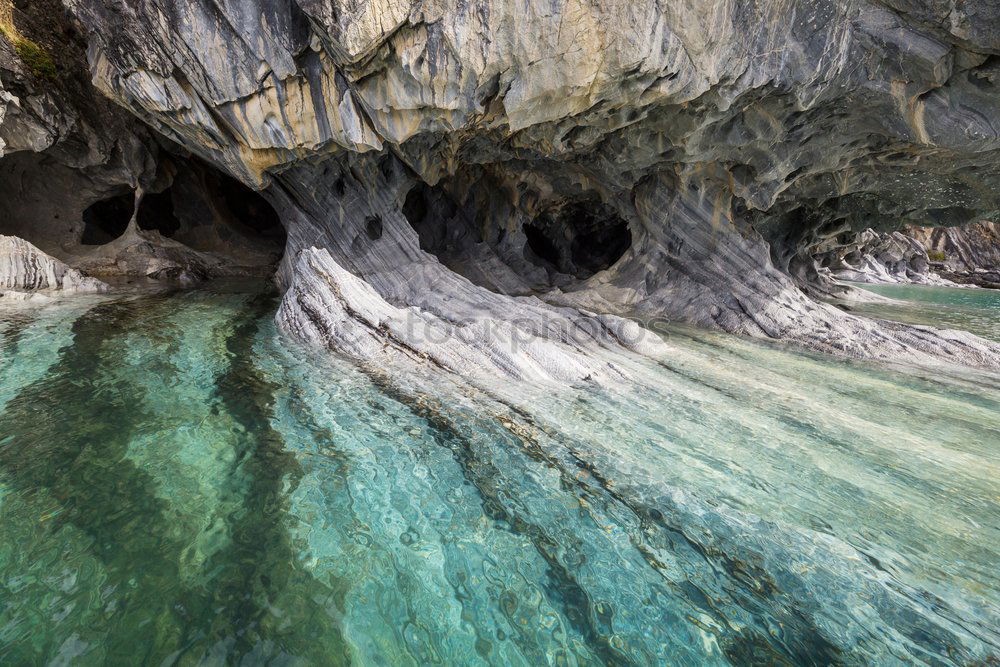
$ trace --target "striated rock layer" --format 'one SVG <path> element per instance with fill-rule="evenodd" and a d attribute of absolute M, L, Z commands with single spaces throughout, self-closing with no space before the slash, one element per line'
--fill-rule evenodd
<path fill-rule="evenodd" d="M 1000 224 L 986 221 L 981 221 L 959 227 L 930 229 L 926 228 L 909 228 L 906 233 L 915 238 L 925 249 L 938 272 L 956 282 L 978 285 L 984 287 L 1000 289 Z"/>
<path fill-rule="evenodd" d="M 907 283 L 956 287 L 964 284 L 1000 289 L 1000 229 L 995 223 L 981 221 L 953 227 L 907 227 L 901 232 L 879 232 L 869 229 L 855 236 L 852 242 L 842 238 L 824 240 L 811 250 L 819 265 L 821 278 L 873 283 Z"/>
<path fill-rule="evenodd" d="M 916 239 L 901 232 L 879 233 L 869 229 L 858 235 L 854 242 L 846 245 L 834 242 L 832 250 L 827 250 L 817 257 L 821 267 L 836 279 L 856 282 L 892 284 L 896 283 L 953 286 L 957 284 L 943 278 L 931 270 L 931 261 L 926 248 Z M 816 250 L 825 250 L 823 246 Z"/>
<path fill-rule="evenodd" d="M 19 238 L 4 236 L 0 236 L 0 290 L 11 290 L 15 292 L 29 292 L 39 290 L 58 290 L 66 292 L 88 292 L 92 293 L 108 291 L 107 285 L 94 278 L 84 276 L 78 271 L 47 255 L 34 246 Z"/>
<path fill-rule="evenodd" d="M 951 225 L 1000 211 L 999 7 L 991 0 L 972 0 L 956 5 L 876 0 L 545 3 L 415 0 L 186 0 L 64 0 L 86 35 L 90 66 L 96 86 L 170 140 L 265 192 L 289 234 L 279 280 L 287 293 L 278 318 L 285 330 L 370 361 L 387 348 L 443 364 L 526 378 L 591 379 L 614 375 L 589 357 L 594 346 L 644 349 L 657 343 L 621 316 L 684 321 L 743 334 L 791 340 L 856 356 L 946 358 L 989 367 L 1000 365 L 1000 350 L 974 338 L 863 320 L 812 299 L 836 291 L 822 280 L 811 249 L 849 243 L 864 229 L 890 230 L 906 224 Z M 453 337 L 440 344 L 402 324 L 406 318 Z M 511 354 L 509 341 L 529 340 Z"/>

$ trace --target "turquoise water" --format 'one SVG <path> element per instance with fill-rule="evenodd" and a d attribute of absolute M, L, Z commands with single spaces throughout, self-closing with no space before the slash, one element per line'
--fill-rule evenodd
<path fill-rule="evenodd" d="M 858 313 L 914 324 L 927 324 L 940 327 L 965 330 L 992 340 L 1000 341 L 1000 290 L 938 287 L 918 285 L 882 285 L 856 284 L 856 286 L 897 301 L 893 303 L 873 303 L 858 305 L 855 309 Z"/>
<path fill-rule="evenodd" d="M 483 391 L 435 375 L 398 377 L 299 349 L 280 338 L 271 322 L 277 299 L 268 293 L 208 290 L 127 298 L 96 298 L 43 308 L 6 307 L 0 321 L 0 664 L 514 664 L 988 664 L 1000 655 L 1000 378 L 982 373 L 887 369 L 790 352 L 720 335 L 677 330 L 663 359 L 610 358 L 630 380 L 620 390 L 520 388 Z"/>

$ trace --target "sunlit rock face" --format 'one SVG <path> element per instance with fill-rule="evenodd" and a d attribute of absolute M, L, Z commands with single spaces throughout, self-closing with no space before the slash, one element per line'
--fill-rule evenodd
<path fill-rule="evenodd" d="M 850 231 L 915 224 L 956 224 L 995 213 L 998 206 L 1000 6 L 990 0 L 960 3 L 809 1 L 630 2 L 566 3 L 262 0 L 246 2 L 65 0 L 87 34 L 90 62 L 96 86 L 167 137 L 266 192 L 290 234 L 280 280 L 287 293 L 280 319 L 287 329 L 339 348 L 338 328 L 302 305 L 303 284 L 332 293 L 323 302 L 342 316 L 366 322 L 333 294 L 369 288 L 391 308 L 412 308 L 443 323 L 528 328 L 542 343 L 539 374 L 582 379 L 595 376 L 578 346 L 602 345 L 603 333 L 569 345 L 551 323 L 566 317 L 592 324 L 613 314 L 677 319 L 745 334 L 789 339 L 857 355 L 945 354 L 975 364 L 996 364 L 996 349 L 873 324 L 809 299 L 818 276 L 810 248 Z M 532 377 L 536 374 L 470 344 L 505 374 Z M 382 336 L 396 345 L 431 355 L 412 337 Z M 325 263 L 334 263 L 364 284 L 356 284 L 334 269 L 315 275 Z"/>

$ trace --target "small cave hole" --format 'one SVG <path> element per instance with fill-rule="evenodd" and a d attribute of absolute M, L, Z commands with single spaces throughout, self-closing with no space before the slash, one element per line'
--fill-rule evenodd
<path fill-rule="evenodd" d="M 372 216 L 367 216 L 365 225 L 367 236 L 373 241 L 379 240 L 382 236 L 383 230 L 383 222 L 380 216 L 376 215 Z"/>
<path fill-rule="evenodd" d="M 547 236 L 544 230 L 530 223 L 524 223 L 523 228 L 527 241 L 527 244 L 531 251 L 540 259 L 557 268 L 560 266 L 560 253 L 556 244 Z"/>
<path fill-rule="evenodd" d="M 391 183 L 394 173 L 394 168 L 391 159 L 386 159 L 381 162 L 380 166 L 380 170 L 384 180 L 388 183 Z"/>
<path fill-rule="evenodd" d="M 147 231 L 158 231 L 163 237 L 171 237 L 180 229 L 181 225 L 175 214 L 171 188 L 162 192 L 144 195 L 139 205 L 137 223 L 139 229 Z"/>
<path fill-rule="evenodd" d="M 554 212 L 544 213 L 532 222 L 524 223 L 523 230 L 527 241 L 525 258 L 536 263 L 540 260 L 544 268 L 554 267 L 557 271 L 584 280 L 614 265 L 631 246 L 633 238 L 628 224 L 610 208 L 598 202 L 582 201 L 566 205 Z"/>
<path fill-rule="evenodd" d="M 84 226 L 81 243 L 85 245 L 103 245 L 110 242 L 119 237 L 125 232 L 134 210 L 134 195 L 131 191 L 125 194 L 98 201 L 92 204 L 82 214 Z"/>
<path fill-rule="evenodd" d="M 403 207 L 403 211 L 404 215 L 413 227 L 416 228 L 425 222 L 427 215 L 427 206 L 426 189 L 418 185 L 413 187 L 407 194 Z"/>
<path fill-rule="evenodd" d="M 218 173 L 218 193 L 238 225 L 247 230 L 254 236 L 280 244 L 283 248 L 286 238 L 286 232 L 278 214 L 267 200 L 258 192 L 226 174 Z"/>
<path fill-rule="evenodd" d="M 413 186 L 407 194 L 402 209 L 404 215 L 418 236 L 420 248 L 425 252 L 433 254 L 442 260 L 448 254 L 449 240 L 449 222 L 458 214 L 458 207 L 442 188 L 430 186 L 421 182 Z M 450 231 L 455 234 L 460 234 L 461 230 L 454 226 Z"/>

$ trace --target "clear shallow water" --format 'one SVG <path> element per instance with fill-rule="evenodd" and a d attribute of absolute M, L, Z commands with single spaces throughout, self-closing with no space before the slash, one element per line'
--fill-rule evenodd
<path fill-rule="evenodd" d="M 45 309 L 0 311 L 0 663 L 145 664 L 848 664 L 895 663 L 968 664 L 1000 657 L 1000 378 L 980 373 L 889 370 L 799 354 L 713 334 L 677 331 L 663 360 L 609 358 L 632 380 L 620 390 L 518 388 L 514 396 L 488 395 L 438 377 L 394 379 L 284 345 L 272 328 L 273 296 L 208 290 L 125 300 L 98 299 Z"/>
<path fill-rule="evenodd" d="M 857 313 L 914 324 L 926 324 L 969 331 L 985 338 L 1000 341 L 1000 290 L 938 287 L 918 285 L 880 285 L 855 283 L 858 287 L 898 301 L 894 303 L 874 303 L 860 304 L 853 308 Z"/>

